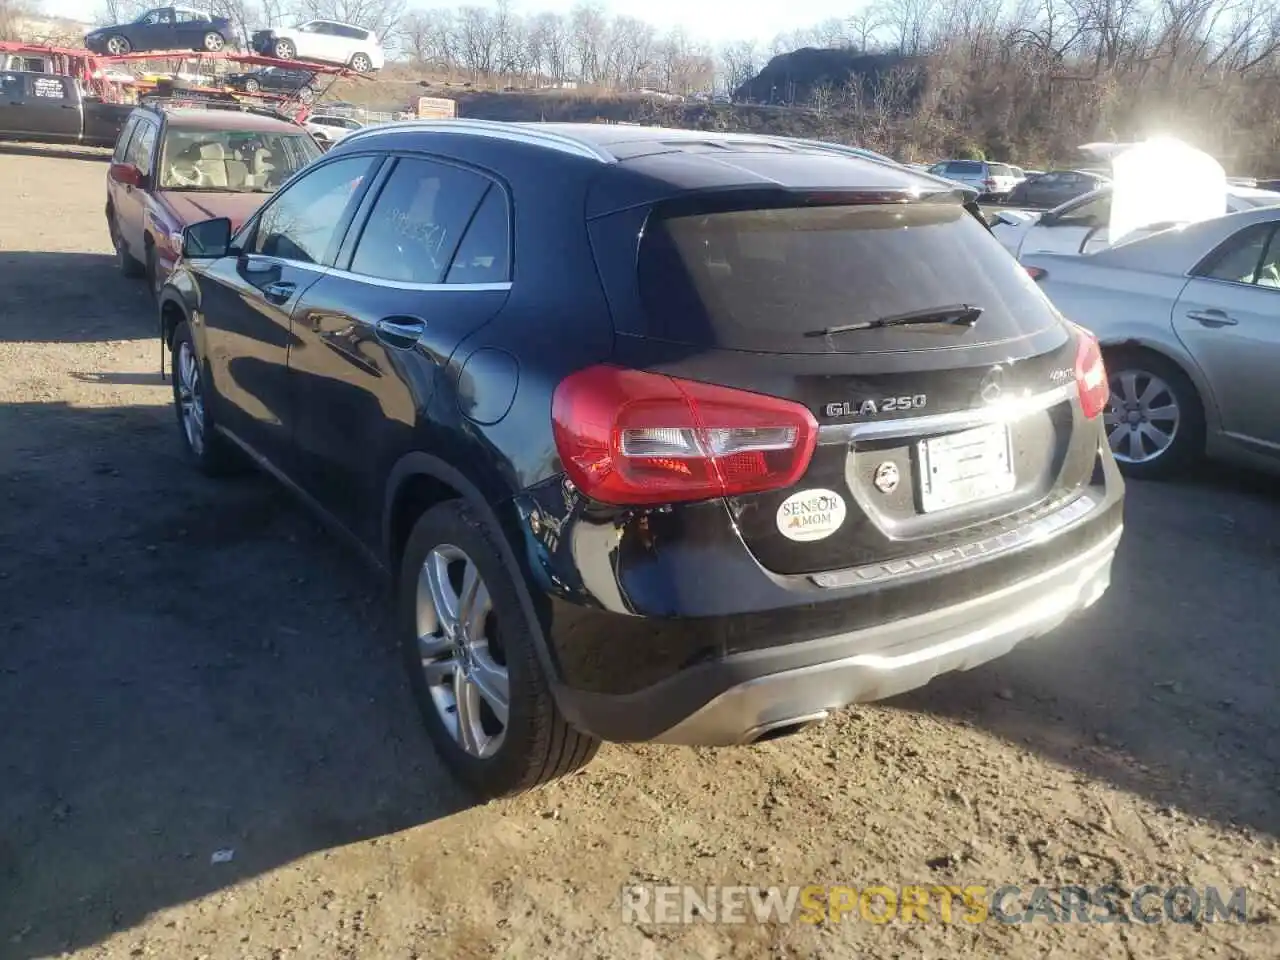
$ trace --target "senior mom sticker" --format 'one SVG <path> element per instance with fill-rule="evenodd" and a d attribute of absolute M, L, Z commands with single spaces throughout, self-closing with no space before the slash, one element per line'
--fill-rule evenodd
<path fill-rule="evenodd" d="M 846 506 L 842 497 L 834 491 L 823 489 L 813 489 L 800 492 L 789 497 L 779 506 L 776 517 L 777 527 L 784 536 L 793 541 L 804 542 L 824 539 L 839 529 L 845 519 Z"/>

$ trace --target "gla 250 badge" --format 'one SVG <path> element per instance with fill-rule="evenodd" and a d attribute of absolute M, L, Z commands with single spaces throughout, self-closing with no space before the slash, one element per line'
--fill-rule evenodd
<path fill-rule="evenodd" d="M 923 409 L 927 403 L 927 396 L 923 394 L 888 397 L 876 400 L 848 401 L 827 403 L 824 409 L 827 417 L 872 416 L 883 413 Z"/>

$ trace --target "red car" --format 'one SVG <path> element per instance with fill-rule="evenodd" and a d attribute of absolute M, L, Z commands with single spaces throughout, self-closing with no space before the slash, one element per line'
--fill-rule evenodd
<path fill-rule="evenodd" d="M 322 153 L 306 129 L 284 118 L 237 110 L 150 104 L 134 109 L 117 140 L 107 179 L 106 219 L 121 269 L 128 276 L 146 276 L 154 292 L 162 285 L 180 254 L 182 229 L 189 224 L 216 217 L 229 217 L 236 228 L 294 173 Z"/>

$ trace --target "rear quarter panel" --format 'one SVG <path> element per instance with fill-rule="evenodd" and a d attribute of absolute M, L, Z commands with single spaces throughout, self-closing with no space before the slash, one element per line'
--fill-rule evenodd
<path fill-rule="evenodd" d="M 1067 319 L 1093 332 L 1104 348 L 1126 345 L 1150 349 L 1177 363 L 1193 381 L 1204 403 L 1206 416 L 1212 429 L 1219 423 L 1215 401 L 1207 377 L 1174 331 L 1172 319 L 1174 307 L 1188 281 L 1184 276 L 1110 267 L 1094 262 L 1091 256 L 1044 255 L 1023 257 L 1024 266 L 1046 270 L 1046 276 L 1038 283 L 1054 305 Z"/>

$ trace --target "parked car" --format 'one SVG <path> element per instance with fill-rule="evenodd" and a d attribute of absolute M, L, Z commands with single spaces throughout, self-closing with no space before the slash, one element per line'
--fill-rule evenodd
<path fill-rule="evenodd" d="M 364 127 L 361 122 L 352 118 L 334 115 L 320 114 L 308 116 L 303 125 L 323 146 L 327 147 L 339 141 L 349 134 Z"/>
<path fill-rule="evenodd" d="M 992 228 L 993 235 L 1017 258 L 1040 252 L 1076 254 L 1095 252 L 1106 248 L 1110 242 L 1110 221 L 1113 187 L 1106 187 L 1040 215 L 1017 211 L 1000 211 Z M 1280 203 L 1280 193 L 1243 187 L 1227 186 L 1224 213 L 1239 212 Z M 1151 226 L 1133 237 L 1161 229 L 1178 220 L 1174 215 L 1162 220 L 1154 221 Z"/>
<path fill-rule="evenodd" d="M 128 276 L 146 276 L 153 291 L 164 281 L 181 252 L 181 232 L 188 223 L 226 215 L 234 225 L 243 221 L 281 184 L 322 152 L 304 128 L 279 117 L 237 110 L 170 107 L 155 103 L 134 109 L 116 145 L 107 177 L 106 219 L 121 270 Z"/>
<path fill-rule="evenodd" d="M 931 174 L 964 183 L 979 191 L 980 195 L 1000 200 L 1013 191 L 1017 181 L 1011 168 L 1007 164 L 984 161 L 964 160 L 945 160 L 936 164 L 928 170 Z"/>
<path fill-rule="evenodd" d="M 131 23 L 110 25 L 91 32 L 84 37 L 85 47 L 96 53 L 117 56 L 135 52 L 177 50 L 194 50 L 218 52 L 235 45 L 235 28 L 229 19 L 215 16 L 203 11 L 180 6 L 165 6 L 147 10 Z"/>
<path fill-rule="evenodd" d="M 481 795 L 518 791 L 587 763 L 600 739 L 730 745 L 788 734 L 852 701 L 885 697 L 987 659 L 1053 627 L 1103 594 L 1120 531 L 1123 483 L 1100 432 L 1107 383 L 1095 340 L 1062 320 L 1034 284 L 943 185 L 902 168 L 774 138 L 617 125 L 492 123 L 460 119 L 382 126 L 352 133 L 273 196 L 238 232 L 223 218 L 188 227 L 182 261 L 161 294 L 160 328 L 175 357 L 174 400 L 182 446 L 197 467 L 214 475 L 245 454 L 296 490 L 398 582 L 397 630 L 427 729 L 448 766 Z"/>
<path fill-rule="evenodd" d="M 306 60 L 345 65 L 360 73 L 381 69 L 385 61 L 383 47 L 373 31 L 354 25 L 328 20 L 312 20 L 293 28 L 274 28 L 255 32 L 250 43 L 255 51 L 284 60 Z"/>
<path fill-rule="evenodd" d="M 1109 179 L 1087 172 L 1071 170 L 1057 170 L 1041 174 L 1033 179 L 1026 178 L 1015 187 L 1008 198 L 1008 204 L 1013 205 L 1053 208 L 1085 194 L 1094 192 L 1110 183 Z"/>
<path fill-rule="evenodd" d="M 1280 405 L 1275 388 L 1280 369 L 1280 206 L 1250 210 L 1164 231 L 1087 256 L 1040 253 L 1024 259 L 1024 265 L 1065 316 L 1089 327 L 1102 342 L 1112 395 L 1105 418 L 1110 448 L 1126 473 L 1136 477 L 1171 477 L 1205 454 L 1280 473 Z"/>
<path fill-rule="evenodd" d="M 258 70 L 228 75 L 223 82 L 233 89 L 252 94 L 264 92 L 294 95 L 301 103 L 311 103 L 315 97 L 315 73 L 304 69 L 292 69 L 280 67 L 267 67 Z"/>
<path fill-rule="evenodd" d="M 68 143 L 106 147 L 114 144 L 132 107 L 87 98 L 74 78 L 50 73 L 0 70 L 0 139 L 17 140 L 47 143 Z"/>

